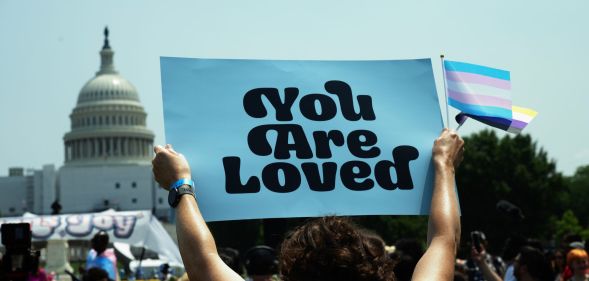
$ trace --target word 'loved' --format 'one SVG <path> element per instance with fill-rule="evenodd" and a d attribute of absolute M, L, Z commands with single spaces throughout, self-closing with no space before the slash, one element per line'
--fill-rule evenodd
<path fill-rule="evenodd" d="M 308 161 L 297 165 L 287 162 L 274 162 L 267 165 L 261 170 L 261 180 L 256 176 L 252 176 L 244 183 L 240 180 L 241 158 L 234 156 L 223 157 L 226 192 L 231 194 L 260 192 L 262 182 L 268 190 L 279 193 L 293 192 L 300 187 L 303 174 L 310 189 L 314 191 L 329 191 L 335 188 L 338 171 L 342 183 L 346 188 L 357 191 L 368 190 L 374 187 L 375 183 L 387 190 L 414 188 L 409 166 L 409 162 L 418 158 L 419 154 L 417 149 L 411 146 L 396 146 L 391 152 L 392 160 L 381 160 L 372 166 L 364 161 L 356 160 L 340 163 L 329 161 L 319 163 Z M 272 156 L 277 160 L 291 159 L 291 151 L 297 159 L 332 159 L 332 148 L 345 146 L 354 157 L 366 159 L 375 158 L 381 155 L 381 149 L 376 146 L 378 139 L 376 134 L 368 130 L 354 130 L 345 135 L 340 130 L 316 131 L 311 132 L 312 141 L 310 142 L 302 126 L 297 124 L 269 124 L 257 126 L 250 130 L 247 140 L 250 151 L 259 156 Z M 301 115 L 310 121 L 325 121 L 333 119 L 338 113 L 338 103 L 342 117 L 354 123 L 361 120 L 372 121 L 376 119 L 372 105 L 372 98 L 367 95 L 357 95 L 358 111 L 354 109 L 354 99 L 351 88 L 348 84 L 342 81 L 327 81 L 324 86 L 326 91 L 337 98 L 337 104 L 330 95 L 313 93 L 302 96 L 297 102 Z M 273 106 L 276 121 L 293 121 L 292 109 L 299 95 L 299 89 L 291 87 L 284 90 L 284 101 L 276 88 L 258 88 L 250 90 L 244 95 L 243 102 L 245 113 L 254 118 L 263 118 L 269 115 L 263 101 L 263 97 Z M 277 139 L 271 144 L 268 135 L 269 131 L 275 133 Z"/>

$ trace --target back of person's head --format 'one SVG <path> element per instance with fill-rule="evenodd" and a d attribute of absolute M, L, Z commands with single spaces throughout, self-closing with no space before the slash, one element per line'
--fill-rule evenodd
<path fill-rule="evenodd" d="M 109 242 L 109 234 L 104 231 L 98 231 L 94 236 L 91 241 L 92 247 L 97 253 L 98 254 L 100 254 L 106 250 Z"/>
<path fill-rule="evenodd" d="M 573 261 L 580 260 L 586 260 L 588 259 L 588 255 L 586 251 L 581 249 L 572 249 L 572 250 L 568 252 L 566 259 L 568 265 L 570 265 Z"/>
<path fill-rule="evenodd" d="M 160 272 L 164 275 L 166 275 L 170 273 L 170 265 L 167 263 L 165 263 L 160 266 Z"/>
<path fill-rule="evenodd" d="M 365 244 L 367 248 L 367 252 L 368 250 L 372 256 L 385 256 L 387 255 L 386 250 L 386 245 L 383 239 L 377 234 L 372 231 L 367 230 L 363 228 L 360 232 L 364 240 L 364 244 Z"/>
<path fill-rule="evenodd" d="M 90 268 L 83 277 L 83 281 L 105 281 L 109 280 L 108 277 L 108 273 L 103 269 L 96 267 L 92 268 Z"/>
<path fill-rule="evenodd" d="M 503 249 L 502 258 L 506 261 L 510 261 L 514 259 L 519 253 L 521 248 L 526 244 L 526 240 L 524 237 L 517 235 L 513 235 L 506 240 Z"/>
<path fill-rule="evenodd" d="M 542 252 L 535 248 L 528 246 L 523 246 L 520 251 L 519 258 L 516 263 L 515 273 L 519 281 L 521 277 L 517 276 L 519 270 L 524 267 L 528 274 L 536 280 L 546 281 L 554 279 L 550 264 L 546 259 Z"/>
<path fill-rule="evenodd" d="M 259 245 L 261 246 L 255 246 L 249 249 L 246 253 L 244 257 L 244 261 L 246 269 L 248 276 L 264 276 L 276 274 L 278 273 L 278 263 L 276 254 L 275 250 L 268 246 Z"/>
<path fill-rule="evenodd" d="M 219 255 L 225 264 L 229 266 L 232 270 L 240 275 L 244 274 L 243 273 L 243 268 L 241 262 L 239 258 L 239 251 L 235 249 L 227 247 L 223 248 L 218 248 L 218 251 Z"/>
<path fill-rule="evenodd" d="M 395 252 L 400 256 L 404 255 L 408 255 L 412 257 L 416 261 L 420 259 L 424 252 L 421 242 L 416 239 L 412 238 L 402 238 L 404 239 L 399 239 L 395 244 Z"/>
<path fill-rule="evenodd" d="M 416 259 L 410 255 L 401 255 L 396 257 L 394 268 L 394 273 L 397 281 L 407 281 L 411 280 L 413 273 L 417 263 Z"/>
<path fill-rule="evenodd" d="M 324 217 L 310 221 L 291 232 L 282 243 L 280 254 L 280 267 L 283 281 L 390 281 L 395 280 L 393 270 L 393 263 L 385 254 L 373 253 L 374 244 L 364 237 L 361 232 L 349 219 L 338 217 Z"/>

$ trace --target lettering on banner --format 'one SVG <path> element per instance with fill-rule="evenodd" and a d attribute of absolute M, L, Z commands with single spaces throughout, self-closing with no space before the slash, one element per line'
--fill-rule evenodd
<path fill-rule="evenodd" d="M 11 223 L 28 223 L 31 225 L 32 233 L 32 237 L 35 239 L 46 239 L 50 237 L 54 234 L 56 230 L 61 224 L 60 217 L 45 217 L 41 217 L 23 218 L 12 220 L 0 220 L 0 224 Z"/>
<path fill-rule="evenodd" d="M 241 159 L 236 156 L 227 156 L 222 159 L 225 172 L 225 189 L 228 194 L 258 193 L 262 187 L 277 193 L 286 193 L 296 191 L 305 179 L 311 190 L 319 192 L 332 191 L 335 187 L 338 175 L 344 187 L 356 191 L 370 190 L 376 185 L 386 190 L 410 190 L 414 187 L 409 163 L 419 157 L 419 152 L 414 146 L 402 145 L 392 148 L 385 157 L 372 166 L 362 159 L 375 159 L 383 154 L 378 145 L 378 136 L 370 130 L 356 130 L 346 133 L 340 129 L 306 132 L 303 126 L 295 123 L 292 111 L 298 99 L 298 109 L 303 117 L 310 121 L 323 122 L 331 120 L 339 114 L 348 122 L 368 122 L 376 120 L 371 95 L 358 95 L 355 100 L 350 85 L 342 81 L 333 80 L 325 83 L 324 87 L 328 94 L 312 93 L 299 97 L 299 89 L 294 87 L 285 88 L 283 100 L 277 88 L 258 88 L 248 91 L 243 98 L 243 106 L 246 113 L 253 118 L 264 118 L 273 113 L 276 121 L 281 123 L 260 125 L 251 129 L 247 136 L 248 147 L 253 154 L 264 157 L 270 157 L 277 162 L 268 163 L 261 171 L 259 175 L 251 175 L 243 182 L 241 176 Z M 332 150 L 347 148 L 348 152 L 358 159 L 339 164 L 329 160 L 333 155 Z M 282 160 L 293 159 L 309 160 L 297 166 Z M 274 110 L 271 114 L 264 104 L 266 99 Z M 269 140 L 269 135 L 275 136 L 274 143 Z M 313 158 L 326 161 L 322 162 L 312 161 Z"/>
<path fill-rule="evenodd" d="M 123 238 L 127 238 L 131 236 L 132 235 L 137 218 L 136 216 L 115 216 L 113 217 L 115 225 L 114 234 L 116 237 Z"/>
<path fill-rule="evenodd" d="M 66 218 L 66 226 L 65 230 L 67 234 L 77 237 L 83 237 L 92 233 L 94 229 L 99 230 L 108 231 L 112 230 L 113 235 L 118 238 L 129 238 L 133 233 L 135 225 L 141 214 L 131 215 L 124 215 L 98 214 L 96 215 L 71 215 Z"/>
<path fill-rule="evenodd" d="M 69 215 L 26 218 L 22 218 L 14 220 L 0 220 L 0 224 L 11 223 L 29 223 L 31 226 L 33 238 L 43 240 L 51 237 L 60 226 L 62 218 L 64 219 L 64 230 L 66 234 L 76 237 L 85 237 L 89 235 L 95 230 L 112 231 L 113 235 L 118 238 L 129 238 L 133 233 L 137 220 L 143 217 L 141 213 L 128 215 L 112 214 L 84 215 Z"/>
<path fill-rule="evenodd" d="M 91 215 L 70 215 L 66 217 L 66 226 L 65 230 L 67 234 L 77 237 L 83 237 L 88 235 L 92 232 L 93 228 L 91 221 Z"/>

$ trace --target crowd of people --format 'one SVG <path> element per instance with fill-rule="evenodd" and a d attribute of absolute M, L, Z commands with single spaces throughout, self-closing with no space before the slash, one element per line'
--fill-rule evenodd
<path fill-rule="evenodd" d="M 470 243 L 464 246 L 471 247 L 471 253 L 464 259 L 457 258 L 453 280 L 460 281 L 516 281 L 536 280 L 541 281 L 564 281 L 589 280 L 588 256 L 580 236 L 570 235 L 564 238 L 563 246 L 556 249 L 545 249 L 539 241 L 518 236 L 509 237 L 500 255 L 492 255 L 485 250 L 488 243 L 483 232 L 476 231 L 482 238 L 480 251 Z M 352 229 L 357 229 L 361 241 L 357 248 L 352 248 L 350 252 L 341 252 L 336 254 L 324 253 L 341 248 L 334 244 L 318 244 L 314 246 L 318 256 L 306 256 L 304 261 L 308 265 L 297 265 L 305 269 L 301 274 L 309 274 L 306 269 L 321 263 L 321 269 L 330 272 L 338 272 L 344 276 L 337 276 L 332 280 L 385 280 L 410 281 L 415 268 L 424 253 L 422 242 L 415 238 L 398 240 L 394 245 L 386 246 L 384 240 L 374 233 L 357 227 L 349 218 L 328 217 L 310 221 L 305 228 L 313 228 L 319 225 L 326 225 L 335 230 L 347 233 Z M 279 263 L 279 258 L 274 249 L 267 246 L 255 246 L 240 258 L 239 250 L 229 248 L 219 248 L 219 255 L 228 266 L 246 280 L 259 281 L 281 280 L 279 268 L 283 268 L 284 273 L 291 275 L 291 265 Z M 370 277 L 366 278 L 346 274 L 356 274 L 332 268 L 333 267 L 347 268 L 351 271 Z M 321 243 L 341 240 L 329 236 L 316 240 Z M 394 279 L 388 278 L 386 272 L 394 272 Z M 293 260 L 292 256 L 283 256 L 280 260 Z M 299 248 L 295 253 L 301 253 Z"/>
<path fill-rule="evenodd" d="M 291 233 L 288 240 L 295 245 L 282 245 L 289 250 L 276 249 L 262 245 L 253 247 L 243 253 L 233 248 L 218 248 L 218 256 L 230 269 L 248 281 L 302 280 L 312 274 L 316 275 L 309 280 L 388 280 L 405 281 L 412 280 L 413 273 L 424 252 L 423 242 L 415 238 L 401 239 L 389 247 L 378 234 L 355 225 L 352 219 L 343 217 L 325 217 L 311 220 Z M 480 237 L 480 247 L 471 243 L 462 246 L 471 247 L 470 254 L 464 259 L 456 258 L 453 280 L 460 281 L 524 281 L 528 280 L 549 281 L 566 281 L 589 280 L 589 259 L 584 243 L 579 235 L 569 235 L 564 237 L 562 246 L 555 249 L 546 249 L 540 241 L 516 236 L 508 238 L 500 255 L 492 255 L 486 251 L 488 244 L 485 234 L 480 231 L 474 231 L 470 235 Z M 91 241 L 92 248 L 89 252 L 86 263 L 80 270 L 79 275 L 71 274 L 72 280 L 89 281 L 115 281 L 142 278 L 138 276 L 122 276 L 118 274 L 116 256 L 112 248 L 108 248 L 109 242 L 108 234 L 99 231 Z M 178 277 L 164 264 L 156 278 L 162 281 L 189 281 L 187 274 Z M 53 277 L 45 272 L 41 267 L 34 267 L 38 269 L 30 274 L 28 281 L 50 281 Z M 303 239 L 313 239 L 312 252 L 300 246 L 309 247 L 310 242 Z M 335 275 L 328 278 L 323 276 L 325 271 Z M 354 247 L 347 245 L 351 240 Z M 312 273 L 313 269 L 321 271 Z M 330 229 L 325 231 L 320 228 Z"/>
<path fill-rule="evenodd" d="M 170 275 L 169 268 L 161 270 L 160 281 L 175 280 L 241 280 L 264 281 L 277 280 L 292 281 L 373 281 L 438 280 L 570 281 L 589 280 L 589 258 L 582 238 L 576 234 L 565 237 L 563 245 L 558 248 L 546 248 L 539 241 L 515 235 L 507 239 L 500 255 L 493 255 L 487 251 L 489 243 L 483 231 L 470 232 L 470 242 L 466 245 L 460 245 L 461 229 L 455 185 L 455 168 L 460 164 L 464 150 L 463 141 L 455 132 L 445 129 L 434 143 L 432 157 L 435 169 L 434 184 L 430 212 L 427 237 L 419 238 L 401 239 L 389 247 L 378 234 L 357 226 L 351 218 L 331 216 L 312 219 L 290 231 L 277 249 L 262 245 L 254 247 L 241 254 L 238 250 L 229 248 L 218 248 L 199 210 L 197 197 L 179 195 L 176 209 L 178 244 L 186 271 L 183 277 Z M 84 281 L 122 280 L 117 273 L 115 253 L 108 246 L 108 234 L 100 232 L 92 240 L 92 248 L 81 276 Z M 155 147 L 156 156 L 153 161 L 155 179 L 163 188 L 168 188 L 180 179 L 190 179 L 191 171 L 186 159 L 169 145 Z M 470 248 L 469 254 L 462 259 L 456 257 L 460 246 Z M 33 273 L 30 280 L 46 281 Z"/>

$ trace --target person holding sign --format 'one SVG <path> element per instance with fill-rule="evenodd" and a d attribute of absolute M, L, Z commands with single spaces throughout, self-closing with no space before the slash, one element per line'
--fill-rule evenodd
<path fill-rule="evenodd" d="M 205 280 L 243 280 L 243 278 L 229 268 L 218 255 L 214 239 L 202 216 L 194 196 L 190 167 L 183 155 L 173 150 L 169 144 L 164 147 L 157 145 L 154 149 L 153 171 L 157 182 L 167 190 L 171 189 L 170 204 L 176 209 L 178 244 L 190 281 Z M 462 160 L 464 142 L 455 132 L 445 129 L 434 143 L 432 160 L 435 167 L 435 176 L 428 230 L 428 249 L 419 261 L 413 274 L 413 280 L 453 280 L 455 257 L 460 238 L 460 223 L 454 177 L 456 168 Z M 284 240 L 279 259 L 290 257 L 288 261 L 280 261 L 281 265 L 289 264 L 289 268 L 285 271 L 281 268 L 282 278 L 287 281 L 318 280 L 336 280 L 341 281 L 350 280 L 374 280 L 383 281 L 394 280 L 392 269 L 385 272 L 358 272 L 356 267 L 326 267 L 319 263 L 310 263 L 301 259 L 317 254 L 312 251 L 325 251 L 319 255 L 328 261 L 338 260 L 332 256 L 341 251 L 326 251 L 312 246 L 316 237 L 304 237 L 303 226 Z M 347 225 L 351 239 L 334 242 L 345 251 L 363 244 L 363 236 L 354 234 L 361 231 Z M 319 226 L 310 228 L 317 236 L 326 235 L 332 231 L 330 224 L 321 224 L 320 220 L 311 221 Z M 307 252 L 300 255 L 284 255 L 291 249 L 293 244 Z M 306 263 L 307 267 L 302 269 L 301 265 Z M 367 256 L 365 262 L 371 262 Z M 332 224 L 339 227 L 343 224 Z M 297 231 L 303 235 L 296 235 Z"/>

